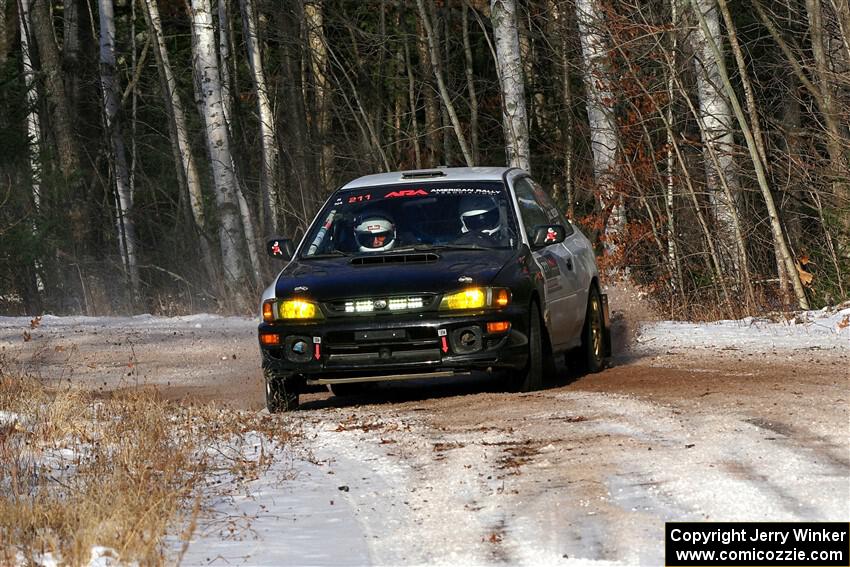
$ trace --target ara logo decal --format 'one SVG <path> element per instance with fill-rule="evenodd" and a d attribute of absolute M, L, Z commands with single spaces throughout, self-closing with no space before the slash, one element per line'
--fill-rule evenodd
<path fill-rule="evenodd" d="M 278 256 L 282 255 L 282 251 L 280 246 L 279 241 L 274 241 L 271 248 L 271 251 L 273 255 Z"/>
<path fill-rule="evenodd" d="M 427 196 L 429 193 L 422 189 L 415 190 L 404 190 L 394 191 L 386 194 L 384 198 L 408 197 L 423 196 Z"/>
<path fill-rule="evenodd" d="M 547 229 L 547 233 L 545 238 L 545 242 L 553 242 L 557 240 L 558 235 L 557 231 L 550 227 Z"/>

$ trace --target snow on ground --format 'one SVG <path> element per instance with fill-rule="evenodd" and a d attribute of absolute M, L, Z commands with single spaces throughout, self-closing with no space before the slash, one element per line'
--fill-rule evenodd
<path fill-rule="evenodd" d="M 850 352 L 850 309 L 845 306 L 772 319 L 758 318 L 710 323 L 654 322 L 640 325 L 632 354 L 620 367 L 596 376 L 599 391 L 581 390 L 587 379 L 528 395 L 492 394 L 486 389 L 431 399 L 427 392 L 407 403 L 365 398 L 352 407 L 318 404 L 280 419 L 303 429 L 305 437 L 295 454 L 277 454 L 269 469 L 253 480 L 234 483 L 224 475 L 221 485 L 238 488 L 209 492 L 209 513 L 203 516 L 182 560 L 182 565 L 562 565 L 568 567 L 663 564 L 663 522 L 673 520 L 845 520 L 850 514 L 850 473 L 846 358 Z M 50 339 L 51 352 L 72 342 L 80 348 L 75 377 L 105 380 L 127 375 L 126 337 L 133 337 L 134 363 L 159 383 L 211 384 L 215 380 L 233 380 L 258 366 L 254 319 L 209 315 L 169 318 L 148 316 L 103 318 L 46 316 L 31 330 L 30 318 L 0 318 L 0 347 L 36 357 L 39 339 Z M 811 368 L 774 369 L 773 364 L 799 364 L 791 355 L 800 350 L 815 351 L 829 362 L 814 361 Z M 726 367 L 707 363 L 726 351 L 750 355 Z M 0 413 L 0 427 L 16 417 Z M 685 388 L 696 382 L 704 387 L 697 392 Z M 25 329 L 33 334 L 31 341 L 20 338 Z M 183 545 L 174 538 L 175 556 Z"/>
<path fill-rule="evenodd" d="M 63 316 L 45 315 L 36 321 L 31 317 L 0 317 L 0 329 L 28 329 L 32 326 L 41 330 L 78 328 L 79 327 L 94 327 L 106 329 L 176 329 L 214 327 L 223 328 L 241 328 L 245 327 L 256 328 L 257 323 L 256 319 L 244 317 L 224 316 L 212 314 L 200 314 L 172 317 L 154 316 L 150 314 L 143 314 L 134 316 L 110 316 L 100 317 L 78 316 Z"/>
<path fill-rule="evenodd" d="M 818 311 L 808 311 L 777 321 L 761 318 L 748 317 L 741 320 L 725 320 L 712 323 L 692 323 L 667 321 L 644 323 L 639 327 L 637 342 L 639 347 L 658 348 L 738 349 L 760 352 L 775 350 L 821 349 L 826 350 L 850 350 L 850 307 L 840 310 L 825 308 Z"/>

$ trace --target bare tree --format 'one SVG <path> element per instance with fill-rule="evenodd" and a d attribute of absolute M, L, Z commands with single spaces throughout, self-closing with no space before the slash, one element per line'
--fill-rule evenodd
<path fill-rule="evenodd" d="M 490 5 L 497 59 L 497 67 L 501 87 L 503 120 L 503 125 L 508 163 L 530 172 L 531 168 L 529 146 L 529 136 L 525 89 L 517 23 L 517 12 L 515 0 L 491 0 Z"/>
<path fill-rule="evenodd" d="M 191 0 L 191 10 L 193 37 L 193 56 L 195 73 L 197 77 L 208 153 L 213 176 L 216 200 L 219 216 L 219 235 L 224 271 L 224 280 L 230 291 L 235 291 L 243 281 L 246 274 L 242 259 L 245 244 L 237 192 L 238 183 L 233 166 L 229 135 L 222 102 L 221 81 L 216 50 L 216 40 L 209 0 Z"/>
<path fill-rule="evenodd" d="M 63 0 L 63 34 L 62 63 L 64 71 L 64 78 L 70 106 L 73 110 L 72 117 L 77 115 L 80 93 L 81 55 L 80 26 L 80 5 L 79 0 Z"/>
<path fill-rule="evenodd" d="M 60 167 L 66 179 L 80 173 L 80 159 L 71 123 L 72 115 L 63 80 L 59 53 L 55 38 L 49 7 L 49 0 L 32 0 L 31 7 L 32 34 L 36 41 L 40 62 L 40 68 L 43 73 L 46 97 L 49 101 L 51 127 L 55 135 Z"/>
<path fill-rule="evenodd" d="M 479 105 L 474 75 L 472 50 L 470 42 L 470 35 L 468 17 L 469 8 L 465 1 L 462 5 L 462 28 L 464 55 L 464 67 L 469 99 L 470 117 L 469 121 L 470 139 L 472 158 L 474 164 L 480 165 L 479 142 Z"/>
<path fill-rule="evenodd" d="M 309 50 L 309 64 L 313 81 L 314 105 L 313 111 L 316 117 L 316 130 L 322 147 L 320 158 L 320 170 L 323 190 L 329 189 L 332 184 L 333 160 L 333 143 L 331 137 L 332 116 L 331 111 L 331 88 L 329 79 L 327 46 L 324 31 L 324 8 L 322 0 L 305 0 L 304 9 L 307 37 L 307 46 Z"/>
<path fill-rule="evenodd" d="M 29 0 L 20 0 L 20 9 L 19 16 L 22 63 L 26 92 L 27 109 L 26 114 L 26 127 L 28 142 L 28 152 L 32 197 L 34 209 L 34 218 L 38 218 L 41 205 L 41 185 L 42 169 L 40 156 L 41 136 L 41 128 L 38 110 L 38 93 L 36 89 L 36 71 L 32 61 L 29 36 L 30 18 Z M 0 6 L 4 11 L 6 6 Z"/>
<path fill-rule="evenodd" d="M 212 279 L 215 273 L 215 264 L 207 237 L 206 216 L 204 210 L 202 184 L 190 143 L 188 126 L 184 109 L 179 93 L 179 88 L 171 66 L 163 35 L 157 0 L 145 0 L 145 16 L 149 29 L 149 33 L 153 36 L 154 50 L 157 62 L 165 105 L 169 115 L 169 129 L 172 139 L 172 148 L 178 179 L 187 196 L 193 220 L 199 236 L 199 246 L 203 263 L 208 275 Z"/>
<path fill-rule="evenodd" d="M 431 80 L 434 76 L 430 58 L 430 51 L 424 28 L 424 21 L 421 17 L 416 19 L 416 30 L 419 67 L 421 76 L 419 81 L 422 85 L 422 95 L 424 103 L 425 124 L 424 124 L 426 140 L 424 160 L 426 167 L 431 167 L 439 163 L 440 131 L 438 115 L 439 111 Z"/>
<path fill-rule="evenodd" d="M 736 120 L 745 138 L 748 150 L 756 173 L 759 186 L 768 212 L 770 227 L 774 242 L 790 276 L 791 281 L 800 309 L 809 309 L 807 297 L 783 233 L 778 213 L 767 180 L 763 164 L 759 154 L 752 130 L 746 119 L 728 75 L 722 51 L 711 33 L 709 22 L 700 8 L 696 10 L 699 24 L 716 64 L 718 77 L 732 106 Z M 690 0 L 692 4 L 699 0 Z"/>
<path fill-rule="evenodd" d="M 618 243 L 625 226 L 625 208 L 621 196 L 615 192 L 614 181 L 619 143 L 616 119 L 613 109 L 614 94 L 610 85 L 610 72 L 604 30 L 604 14 L 597 0 L 577 0 L 575 5 L 584 63 L 584 80 L 587 93 L 587 110 L 593 159 L 593 172 L 601 206 L 607 217 L 605 225 L 605 246 L 608 253 L 613 254 L 617 251 Z"/>
<path fill-rule="evenodd" d="M 740 186 L 735 166 L 733 146 L 734 146 L 733 113 L 722 87 L 718 60 L 711 49 L 714 44 L 722 50 L 723 42 L 717 5 L 717 0 L 699 0 L 691 3 L 698 22 L 705 22 L 705 26 L 699 26 L 692 36 L 699 100 L 699 123 L 702 137 L 708 194 L 716 218 L 721 257 L 729 274 L 738 273 L 744 263 L 741 253 L 740 240 L 735 238 L 736 226 L 739 222 L 736 203 L 740 200 Z"/>
<path fill-rule="evenodd" d="M 444 108 L 448 115 L 466 164 L 471 167 L 475 164 L 464 134 L 456 111 L 443 76 L 440 61 L 440 56 L 433 26 L 428 12 L 425 7 L 423 0 L 416 0 L 419 14 L 425 33 L 431 65 Z"/>
<path fill-rule="evenodd" d="M 133 212 L 133 196 L 124 140 L 119 117 L 120 109 L 117 82 L 115 76 L 115 26 L 112 0 L 98 0 L 100 31 L 100 80 L 102 92 L 106 132 L 110 146 L 110 164 L 115 185 L 116 220 L 119 248 L 125 270 L 130 284 L 133 300 L 137 301 L 140 297 L 140 286 L 138 266 L 136 234 Z"/>
<path fill-rule="evenodd" d="M 277 233 L 278 221 L 278 197 L 277 170 L 278 152 L 274 117 L 265 78 L 257 30 L 256 17 L 254 12 L 252 0 L 240 0 L 246 47 L 251 74 L 257 101 L 260 137 L 262 149 L 262 172 L 261 179 L 263 206 L 268 224 L 268 229 L 273 233 Z"/>

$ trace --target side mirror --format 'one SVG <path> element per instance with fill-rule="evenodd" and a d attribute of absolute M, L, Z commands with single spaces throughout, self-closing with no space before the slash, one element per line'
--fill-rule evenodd
<path fill-rule="evenodd" d="M 554 244 L 562 243 L 566 237 L 566 231 L 564 227 L 560 225 L 543 225 L 541 226 L 536 226 L 534 230 L 534 235 L 532 243 L 533 248 L 537 249 Z"/>
<path fill-rule="evenodd" d="M 292 240 L 287 238 L 276 237 L 268 240 L 266 247 L 268 255 L 275 259 L 290 260 L 294 254 L 294 246 Z"/>

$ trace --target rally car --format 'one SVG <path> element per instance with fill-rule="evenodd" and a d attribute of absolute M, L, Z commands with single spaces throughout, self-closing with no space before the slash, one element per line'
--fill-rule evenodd
<path fill-rule="evenodd" d="M 268 254 L 287 262 L 274 283 L 262 295 L 259 338 L 269 412 L 297 409 L 300 392 L 327 384 L 336 395 L 354 394 L 365 382 L 428 378 L 480 371 L 503 377 L 511 388 L 522 391 L 537 390 L 554 367 L 554 356 L 567 352 L 570 362 L 592 372 L 601 369 L 610 353 L 607 299 L 601 292 L 592 244 L 573 223 L 565 219 L 539 184 L 520 168 L 477 167 L 406 171 L 364 176 L 345 185 L 328 199 L 297 246 L 284 237 L 268 240 Z"/>

